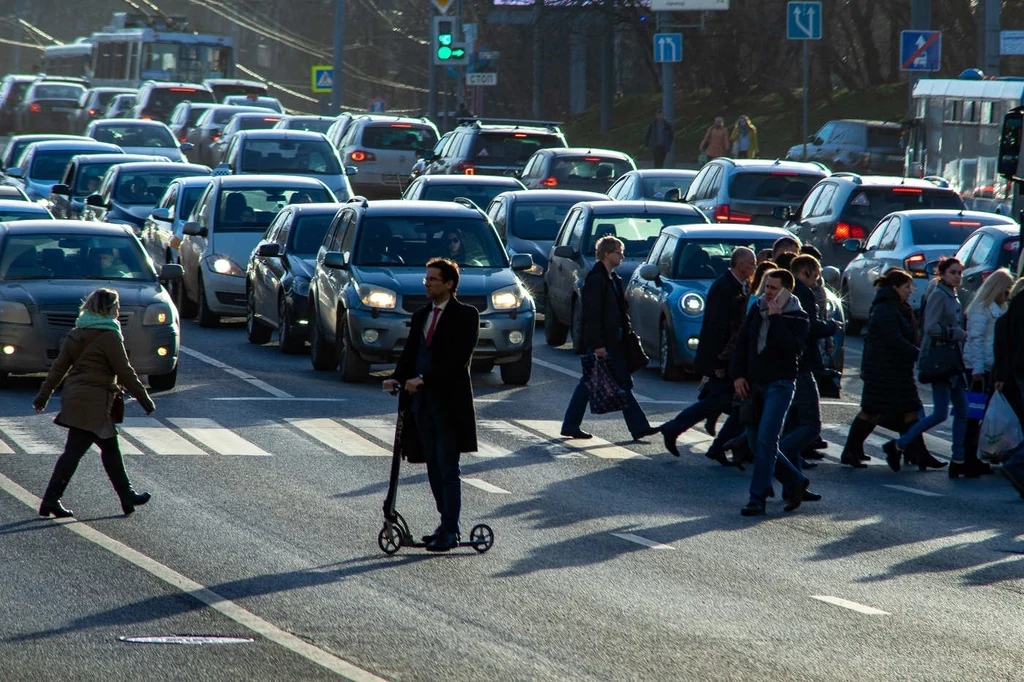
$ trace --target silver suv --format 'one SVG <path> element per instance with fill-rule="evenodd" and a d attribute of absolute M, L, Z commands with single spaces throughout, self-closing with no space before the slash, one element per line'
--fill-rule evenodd
<path fill-rule="evenodd" d="M 356 194 L 374 198 L 398 198 L 408 182 L 410 168 L 416 163 L 418 153 L 422 150 L 434 148 L 439 136 L 437 129 L 429 119 L 378 115 L 367 115 L 354 118 L 338 146 L 338 150 L 345 164 L 358 167 L 358 175 L 350 180 Z"/>

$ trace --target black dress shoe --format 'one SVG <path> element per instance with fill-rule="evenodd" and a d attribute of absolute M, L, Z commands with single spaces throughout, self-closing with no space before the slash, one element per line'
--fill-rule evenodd
<path fill-rule="evenodd" d="M 677 447 L 676 442 L 678 435 L 663 429 L 661 432 L 663 436 L 665 447 L 667 451 L 676 457 L 680 457 L 680 453 Z"/>
<path fill-rule="evenodd" d="M 647 428 L 637 433 L 632 435 L 634 441 L 638 441 L 644 438 L 655 434 L 660 431 L 660 427 L 647 426 Z"/>
<path fill-rule="evenodd" d="M 593 437 L 590 433 L 584 431 L 581 429 L 577 428 L 575 429 L 564 429 L 560 432 L 562 436 L 571 438 L 576 439 L 589 439 Z"/>
<path fill-rule="evenodd" d="M 47 517 L 52 516 L 56 518 L 68 518 L 74 516 L 72 510 L 65 508 L 59 499 L 55 502 L 43 502 L 40 507 L 38 513 L 42 517 Z"/>
<path fill-rule="evenodd" d="M 428 544 L 435 540 L 441 533 L 441 528 L 439 525 L 431 534 L 425 535 L 421 538 L 422 542 Z"/>
<path fill-rule="evenodd" d="M 822 460 L 825 458 L 825 454 L 817 449 L 813 448 L 808 448 L 803 451 L 802 456 L 805 460 Z"/>
<path fill-rule="evenodd" d="M 811 448 L 817 450 L 823 450 L 828 448 L 828 443 L 819 437 L 816 442 L 812 444 Z"/>
<path fill-rule="evenodd" d="M 132 514 L 135 510 L 135 507 L 145 505 L 151 498 L 150 493 L 146 492 L 139 494 L 132 492 L 121 500 L 121 505 L 123 513 L 127 516 Z"/>
<path fill-rule="evenodd" d="M 818 465 L 817 463 L 803 459 L 800 466 L 804 469 L 812 469 L 817 467 Z"/>
<path fill-rule="evenodd" d="M 741 509 L 741 515 L 746 517 L 757 516 L 762 516 L 766 514 L 765 506 L 754 502 L 749 502 L 746 506 Z"/>
<path fill-rule="evenodd" d="M 814 493 L 804 488 L 802 495 L 802 502 L 814 502 L 819 501 L 823 498 L 820 494 Z"/>
<path fill-rule="evenodd" d="M 705 430 L 710 436 L 715 436 L 717 432 L 717 420 L 718 416 L 717 415 L 713 418 L 709 417 L 705 422 Z"/>
<path fill-rule="evenodd" d="M 459 545 L 459 535 L 456 533 L 441 533 L 426 545 L 426 550 L 432 552 L 447 552 Z"/>
<path fill-rule="evenodd" d="M 789 492 L 785 494 L 785 498 L 784 511 L 789 512 L 797 510 L 803 501 L 803 496 L 809 485 L 809 480 L 805 479 L 803 482 L 792 488 Z"/>

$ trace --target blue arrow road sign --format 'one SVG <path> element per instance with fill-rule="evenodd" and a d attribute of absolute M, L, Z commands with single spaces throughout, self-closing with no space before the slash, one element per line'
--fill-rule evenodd
<path fill-rule="evenodd" d="M 683 46 L 681 33 L 660 33 L 654 35 L 654 60 L 657 63 L 670 62 L 681 62 Z"/>
<path fill-rule="evenodd" d="M 787 39 L 808 40 L 818 40 L 822 38 L 822 19 L 821 2 L 787 2 Z"/>
<path fill-rule="evenodd" d="M 941 64 L 941 32 L 937 31 L 917 30 L 903 30 L 901 34 L 901 43 L 900 58 L 901 70 L 910 71 L 939 71 Z"/>

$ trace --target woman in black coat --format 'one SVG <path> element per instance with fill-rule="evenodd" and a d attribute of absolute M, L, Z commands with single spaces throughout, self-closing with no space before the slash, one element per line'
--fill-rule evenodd
<path fill-rule="evenodd" d="M 893 268 L 875 281 L 877 292 L 870 311 L 862 361 L 861 377 L 864 383 L 860 413 L 851 425 L 841 459 L 842 463 L 858 468 L 866 468 L 863 446 L 867 437 L 879 423 L 902 434 L 918 421 L 922 405 L 915 380 L 914 373 L 920 347 L 918 328 L 909 300 L 914 290 L 913 278 L 906 271 Z M 908 462 L 915 461 L 921 469 L 945 465 L 927 453 L 922 439 L 918 438 L 905 450 Z M 888 462 L 895 471 L 901 467 L 898 460 Z"/>

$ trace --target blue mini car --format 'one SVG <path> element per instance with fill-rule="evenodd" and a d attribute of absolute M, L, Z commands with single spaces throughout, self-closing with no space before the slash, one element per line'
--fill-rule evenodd
<path fill-rule="evenodd" d="M 706 226 L 667 226 L 660 235 L 643 264 L 635 270 L 626 287 L 632 324 L 648 354 L 657 358 L 661 378 L 673 381 L 693 366 L 700 335 L 707 292 L 714 281 L 729 268 L 732 250 L 743 245 L 756 252 L 771 247 L 776 238 L 793 235 L 784 228 L 734 225 Z M 838 297 L 826 288 L 829 299 L 829 316 L 842 321 L 842 312 Z M 835 348 L 830 354 L 838 369 L 842 369 L 842 337 L 838 335 L 834 338 Z"/>

